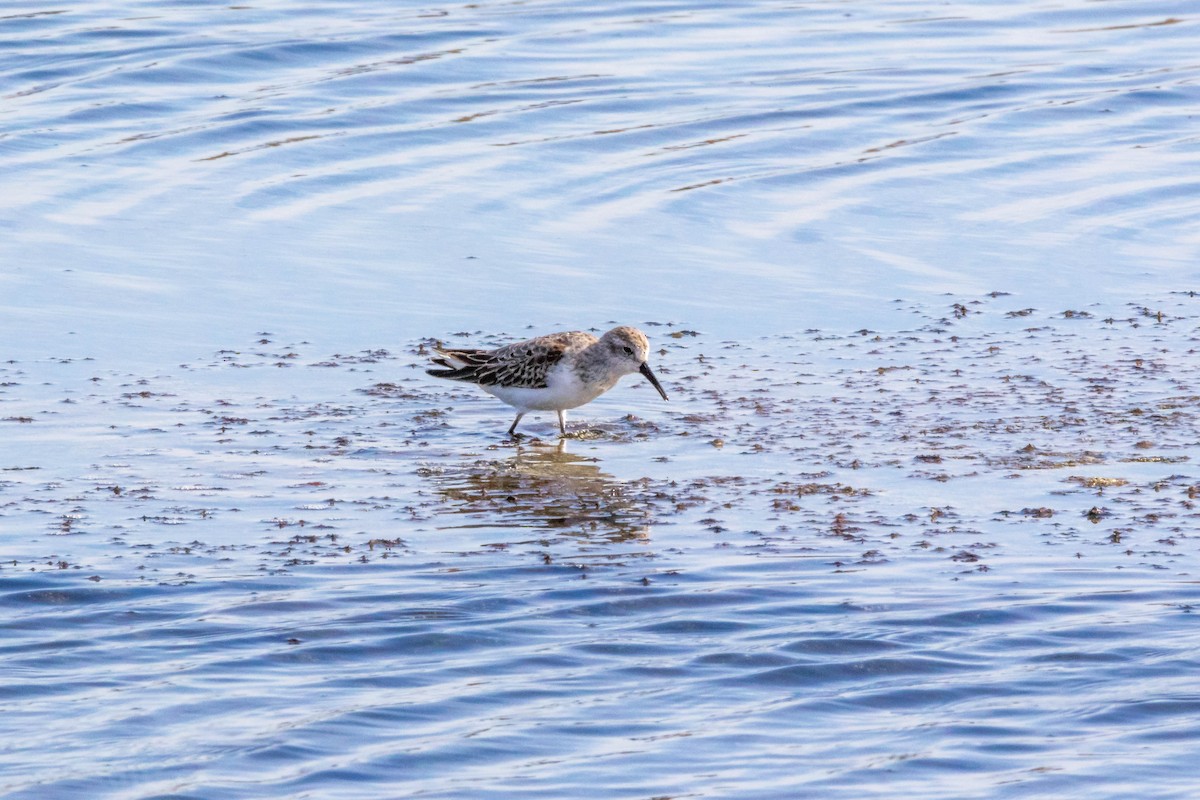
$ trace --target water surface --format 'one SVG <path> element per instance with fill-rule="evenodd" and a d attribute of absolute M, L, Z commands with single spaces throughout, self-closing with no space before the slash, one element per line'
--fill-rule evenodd
<path fill-rule="evenodd" d="M 14 798 L 1010 797 L 1185 798 L 1196 787 L 1197 425 L 1198 94 L 1194 10 L 1186 3 L 481 3 L 447 6 L 347 2 L 305 6 L 273 1 L 233 6 L 154 2 L 22 3 L 0 11 L 0 454 L 0 794 Z M 559 442 L 553 416 L 529 417 L 524 441 L 505 440 L 510 411 L 485 394 L 423 375 L 430 340 L 483 345 L 562 328 L 604 328 L 614 321 L 644 327 L 671 402 L 633 378 L 573 415 L 573 435 Z"/>

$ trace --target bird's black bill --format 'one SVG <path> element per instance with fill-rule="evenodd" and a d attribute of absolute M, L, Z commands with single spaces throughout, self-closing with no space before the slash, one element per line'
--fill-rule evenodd
<path fill-rule="evenodd" d="M 643 363 L 640 368 L 640 372 L 654 387 L 657 390 L 664 400 L 669 400 L 668 396 L 649 366 L 648 363 Z"/>

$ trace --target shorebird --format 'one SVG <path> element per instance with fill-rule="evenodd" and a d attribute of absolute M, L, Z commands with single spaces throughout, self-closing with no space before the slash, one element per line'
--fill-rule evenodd
<path fill-rule="evenodd" d="M 561 433 L 566 436 L 565 410 L 582 406 L 609 390 L 625 375 L 640 372 L 667 401 L 668 396 L 647 363 L 649 344 L 646 335 L 634 327 L 619 326 L 598 338 L 586 332 L 574 331 L 544 335 L 491 350 L 434 348 L 437 356 L 431 360 L 442 369 L 428 369 L 428 375 L 473 383 L 517 410 L 516 418 L 508 430 L 508 436 L 517 436 L 516 427 L 528 411 L 556 411 Z"/>

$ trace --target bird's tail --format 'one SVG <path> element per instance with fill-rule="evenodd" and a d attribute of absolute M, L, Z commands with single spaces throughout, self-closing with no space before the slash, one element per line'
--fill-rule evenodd
<path fill-rule="evenodd" d="M 486 350 L 464 350 L 460 349 L 448 350 L 435 347 L 434 350 L 437 355 L 430 360 L 443 369 L 426 369 L 428 375 L 454 380 L 464 380 L 471 381 L 477 373 L 478 368 L 484 363 Z"/>

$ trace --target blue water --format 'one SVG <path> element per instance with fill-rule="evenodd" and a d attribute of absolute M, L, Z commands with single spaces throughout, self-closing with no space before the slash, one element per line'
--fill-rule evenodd
<path fill-rule="evenodd" d="M 1200 66 L 1194 5 L 1180 2 L 524 2 L 433 6 L 360 0 L 307 5 L 272 0 L 242 6 L 178 2 L 11 3 L 0 9 L 0 793 L 12 798 L 1044 798 L 1191 798 L 1200 780 L 1196 637 L 1200 299 Z M 527 419 L 532 441 L 505 442 L 510 411 L 481 393 L 425 378 L 422 341 L 480 344 L 613 321 L 643 326 L 671 402 L 633 379 L 573 415 L 577 434 L 559 445 L 553 416 Z"/>

